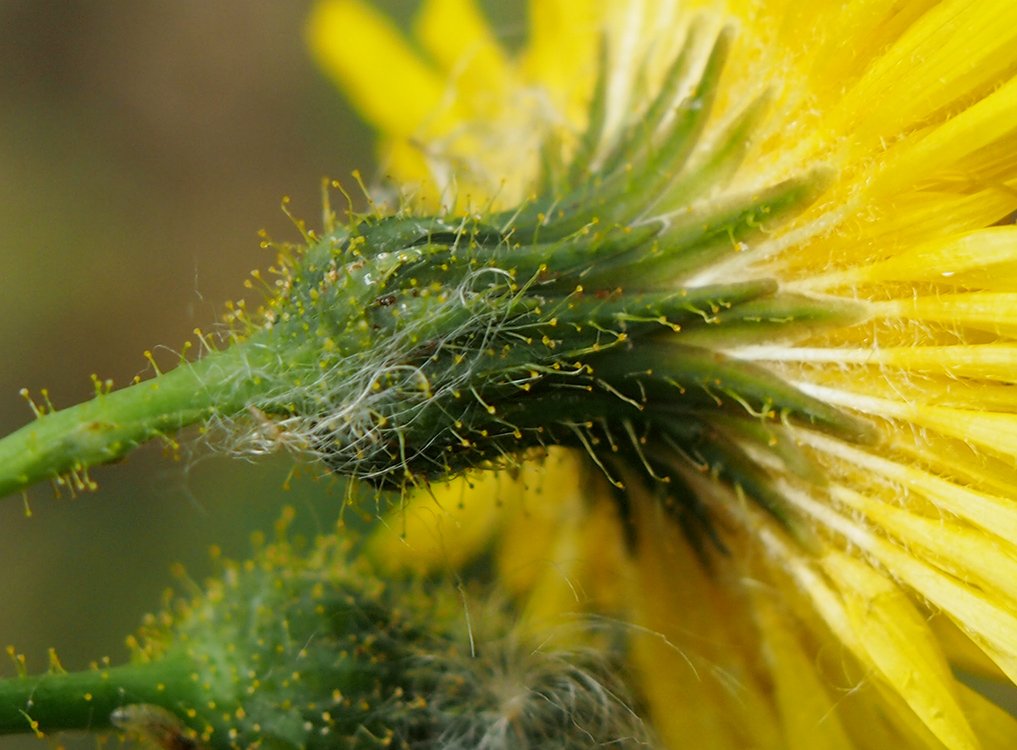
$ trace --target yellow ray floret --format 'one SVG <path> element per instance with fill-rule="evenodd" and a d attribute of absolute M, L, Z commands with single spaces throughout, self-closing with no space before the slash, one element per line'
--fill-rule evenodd
<path fill-rule="evenodd" d="M 338 79 L 360 111 L 382 131 L 393 135 L 408 136 L 414 134 L 424 122 L 440 116 L 446 82 L 439 72 L 421 60 L 408 46 L 392 23 L 368 4 L 349 0 L 318 4 L 309 25 L 309 42 L 326 71 Z M 399 97 L 377 96 L 378 81 L 390 70 L 399 70 L 401 88 L 408 94 Z"/>

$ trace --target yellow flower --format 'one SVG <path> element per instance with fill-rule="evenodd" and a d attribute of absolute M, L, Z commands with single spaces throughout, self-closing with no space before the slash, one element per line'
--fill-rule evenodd
<path fill-rule="evenodd" d="M 783 305 L 704 306 L 701 322 L 675 334 L 680 345 L 702 349 L 777 391 L 785 387 L 847 421 L 809 425 L 781 406 L 786 394 L 758 400 L 719 380 L 713 397 L 745 407 L 698 424 L 702 449 L 669 463 L 631 434 L 646 473 L 629 465 L 592 467 L 584 456 L 560 451 L 515 473 L 483 474 L 436 489 L 388 521 L 400 538 L 375 537 L 375 554 L 394 565 L 459 567 L 494 547 L 504 586 L 527 599 L 527 617 L 540 624 L 570 611 L 606 614 L 631 623 L 631 660 L 655 730 L 670 748 L 1017 748 L 1017 721 L 954 675 L 958 671 L 1017 683 L 1017 231 L 1007 220 L 1017 205 L 1017 10 L 1012 0 L 856 0 L 852 2 L 609 0 L 532 0 L 525 45 L 508 51 L 470 0 L 424 0 L 411 42 L 377 11 L 356 0 L 322 0 L 313 13 L 308 33 L 315 55 L 379 132 L 386 174 L 426 204 L 462 210 L 512 207 L 533 197 L 538 179 L 560 180 L 570 163 L 605 170 L 620 143 L 655 137 L 674 116 L 703 107 L 691 149 L 659 194 L 626 193 L 647 201 L 640 220 L 697 226 L 757 196 L 792 194 L 796 210 L 771 221 L 765 211 L 744 220 L 762 227 L 748 239 L 733 231 L 724 252 L 699 253 L 688 266 L 666 269 L 683 288 L 773 280 Z M 662 91 L 669 106 L 656 121 L 647 114 Z"/>

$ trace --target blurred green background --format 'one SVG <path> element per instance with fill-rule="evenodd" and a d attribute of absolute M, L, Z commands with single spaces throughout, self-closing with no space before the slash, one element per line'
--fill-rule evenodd
<path fill-rule="evenodd" d="M 0 434 L 9 432 L 32 419 L 19 390 L 47 388 L 57 408 L 91 395 L 90 373 L 124 384 L 149 370 L 142 352 L 151 348 L 164 364 L 183 343 L 195 327 L 212 328 L 227 300 L 243 296 L 246 274 L 273 261 L 272 251 L 260 249 L 256 231 L 264 227 L 278 240 L 298 237 L 279 207 L 283 195 L 291 196 L 293 213 L 319 226 L 321 177 L 345 178 L 355 166 L 372 175 L 372 137 L 310 61 L 302 37 L 310 0 L 108 0 L 0 0 Z M 97 470 L 98 493 L 57 500 L 48 486 L 30 492 L 31 519 L 17 497 L 0 503 L 0 645 L 14 644 L 34 670 L 46 669 L 48 647 L 56 646 L 65 668 L 81 668 L 97 657 L 124 658 L 124 640 L 172 582 L 169 567 L 181 561 L 198 581 L 211 570 L 207 548 L 215 542 L 230 556 L 245 555 L 251 530 L 270 528 L 282 502 L 297 506 L 304 530 L 330 527 L 344 496 L 341 487 L 327 481 L 297 480 L 288 493 L 281 488 L 292 462 L 286 458 L 250 463 L 202 454 L 180 463 L 169 460 L 158 446 L 150 446 L 118 466 Z M 415 2 L 379 2 L 405 23 Z M 38 748 L 37 740 L 3 738 L 0 748 Z M 13 666 L 1 655 L 0 676 L 13 674 Z"/>

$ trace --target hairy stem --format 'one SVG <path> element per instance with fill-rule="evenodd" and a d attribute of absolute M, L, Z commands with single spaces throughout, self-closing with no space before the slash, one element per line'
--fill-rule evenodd
<path fill-rule="evenodd" d="M 128 665 L 70 673 L 53 673 L 28 677 L 24 676 L 0 680 L 0 734 L 43 733 L 65 730 L 97 730 L 111 727 L 111 713 L 124 705 L 141 704 L 167 705 L 170 701 L 193 693 L 192 666 L 183 656 L 148 663 Z"/>
<path fill-rule="evenodd" d="M 206 419 L 216 413 L 240 411 L 258 389 L 257 362 L 259 347 L 252 341 L 214 353 L 197 362 L 185 364 L 170 372 L 114 392 L 97 395 L 93 400 L 64 409 L 43 414 L 40 418 L 0 440 L 0 496 L 16 492 L 40 481 L 68 475 L 81 489 L 88 485 L 83 473 L 88 467 L 117 460 L 142 443 Z"/>

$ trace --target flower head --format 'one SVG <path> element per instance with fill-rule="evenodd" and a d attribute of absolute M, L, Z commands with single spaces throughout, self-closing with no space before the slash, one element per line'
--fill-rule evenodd
<path fill-rule="evenodd" d="M 353 0 L 326 0 L 317 6 L 309 31 L 315 53 L 380 132 L 387 172 L 428 204 L 464 217 L 458 241 L 512 277 L 491 313 L 519 323 L 495 356 L 520 362 L 491 378 L 490 424 L 470 428 L 505 433 L 492 458 L 538 428 L 545 432 L 528 444 L 567 444 L 577 451 L 516 472 L 440 488 L 441 510 L 426 496 L 405 513 L 410 565 L 462 564 L 495 547 L 502 580 L 526 598 L 534 618 L 582 607 L 632 622 L 631 658 L 655 726 L 667 742 L 709 747 L 1005 747 L 1017 741 L 1017 722 L 954 676 L 958 667 L 1017 682 L 1017 402 L 1012 391 L 1017 362 L 1017 233 L 1005 220 L 1017 206 L 1017 44 L 1017 7 L 1008 2 L 812 3 L 532 2 L 528 40 L 518 53 L 505 50 L 470 0 L 425 1 L 415 32 L 421 56 L 371 7 Z M 378 556 L 394 560 L 393 543 L 378 538 Z M 554 372 L 526 370 L 537 359 Z"/>

